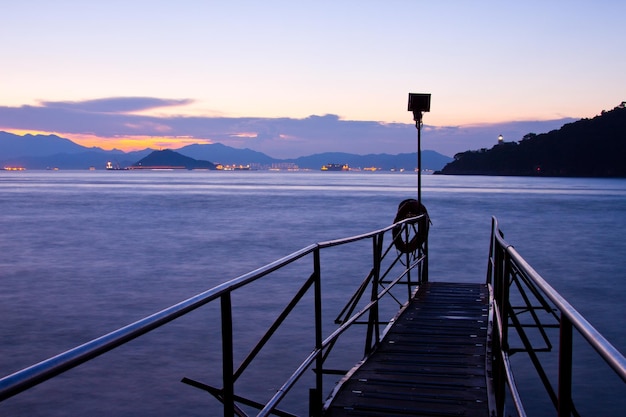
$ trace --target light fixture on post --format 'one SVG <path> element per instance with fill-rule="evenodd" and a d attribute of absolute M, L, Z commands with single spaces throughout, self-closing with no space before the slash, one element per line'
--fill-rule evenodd
<path fill-rule="evenodd" d="M 408 104 L 408 111 L 412 111 L 417 130 L 417 151 L 418 173 L 418 204 L 421 204 L 421 173 L 422 169 L 421 164 L 421 129 L 423 112 L 430 112 L 430 104 L 431 94 L 415 93 L 409 93 Z"/>

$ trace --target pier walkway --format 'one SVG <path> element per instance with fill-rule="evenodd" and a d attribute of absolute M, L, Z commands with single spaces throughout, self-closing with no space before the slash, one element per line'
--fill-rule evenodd
<path fill-rule="evenodd" d="M 326 409 L 325 416 L 468 416 L 489 416 L 487 355 L 489 315 L 489 292 L 486 284 L 466 284 L 435 282 L 422 283 L 417 294 L 389 331 L 374 354 L 350 373 L 338 387 Z"/>

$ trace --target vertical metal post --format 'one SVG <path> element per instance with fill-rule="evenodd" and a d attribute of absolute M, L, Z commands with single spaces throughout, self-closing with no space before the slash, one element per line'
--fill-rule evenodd
<path fill-rule="evenodd" d="M 416 124 L 417 132 L 417 179 L 417 201 L 421 211 L 422 204 L 421 195 L 421 176 L 422 172 L 421 155 L 421 129 L 423 112 L 430 112 L 430 106 L 431 94 L 415 93 L 409 93 L 408 104 L 408 109 L 406 110 L 413 112 L 413 118 Z M 428 281 L 428 274 L 427 269 L 424 269 L 424 263 L 421 263 L 418 267 L 418 282 L 424 282 Z M 421 257 L 422 253 L 422 247 L 418 252 L 418 256 Z M 420 228 L 419 233 L 425 232 Z"/>
<path fill-rule="evenodd" d="M 421 266 L 421 277 L 420 282 L 428 282 L 428 239 L 425 240 L 423 253 L 420 247 L 419 256 L 424 255 L 424 259 Z M 428 219 L 425 221 L 429 221 Z"/>
<path fill-rule="evenodd" d="M 417 153 L 418 175 L 418 179 L 417 194 L 418 204 L 421 208 L 421 174 L 422 170 L 421 165 L 421 135 L 422 113 L 420 112 L 414 114 L 418 116 L 416 121 L 417 135 Z"/>
<path fill-rule="evenodd" d="M 223 389 L 224 417 L 232 417 L 235 415 L 234 398 L 234 381 L 233 374 L 234 370 L 233 365 L 234 360 L 233 356 L 233 339 L 232 316 L 232 308 L 230 291 L 221 296 L 222 338 L 222 355 Z"/>
<path fill-rule="evenodd" d="M 511 311 L 510 300 L 510 285 L 512 274 L 512 268 L 510 255 L 505 248 L 501 248 L 502 254 L 502 260 L 504 269 L 501 278 L 501 299 L 500 301 L 501 307 L 502 327 L 503 331 L 501 349 L 507 353 L 509 349 L 508 340 L 508 324 L 509 312 Z"/>
<path fill-rule="evenodd" d="M 378 295 L 380 283 L 381 262 L 382 258 L 384 233 L 379 233 L 375 239 L 374 254 L 374 273 L 375 279 L 377 283 L 376 287 L 376 291 L 375 320 L 375 346 L 380 342 L 379 315 L 379 308 Z"/>
<path fill-rule="evenodd" d="M 560 328 L 559 355 L 558 390 L 558 417 L 570 417 L 572 408 L 571 388 L 572 382 L 572 353 L 573 335 L 572 322 L 561 313 Z"/>
<path fill-rule="evenodd" d="M 315 373 L 316 379 L 316 388 L 309 391 L 309 413 L 311 417 L 320 415 L 322 407 L 323 377 L 323 359 L 322 344 L 323 340 L 322 321 L 321 269 L 320 250 L 318 246 L 314 252 L 314 272 L 315 280 L 314 284 L 315 334 L 315 345 L 318 352 L 316 359 L 316 369 Z"/>
<path fill-rule="evenodd" d="M 421 209 L 422 206 L 421 193 L 422 186 L 421 181 L 422 172 L 421 155 L 421 137 L 422 113 L 421 111 L 417 113 L 413 113 L 417 116 L 416 124 L 417 132 L 417 140 L 418 174 L 418 186 L 417 195 L 418 205 Z M 419 283 L 426 282 L 428 281 L 428 275 L 427 270 L 424 269 L 424 263 L 422 263 L 418 266 L 419 276 Z M 422 247 L 420 247 L 418 251 L 418 257 L 421 257 L 422 253 Z M 421 227 L 418 229 L 420 233 L 424 233 Z"/>
<path fill-rule="evenodd" d="M 410 300 L 412 292 L 412 282 L 411 275 L 412 269 L 410 268 L 411 262 L 411 253 L 407 252 L 405 255 L 405 260 L 407 271 L 407 300 Z M 420 284 L 421 282 L 421 266 L 418 266 L 417 271 L 417 283 Z M 409 235 L 407 225 L 406 228 L 405 237 L 405 241 L 409 242 Z"/>
<path fill-rule="evenodd" d="M 376 301 L 378 297 L 380 274 L 381 243 L 382 237 L 378 234 L 373 236 L 372 240 L 373 244 L 373 271 L 371 285 L 371 292 L 370 301 Z M 366 356 L 371 353 L 373 345 L 378 343 L 379 334 L 378 325 L 379 320 L 378 309 L 378 302 L 376 302 L 369 311 L 369 316 L 368 320 L 364 354 Z"/>
<path fill-rule="evenodd" d="M 430 104 L 431 94 L 415 93 L 409 93 L 407 110 L 412 112 L 413 116 L 418 132 L 417 154 L 418 162 L 418 203 L 421 204 L 421 173 L 422 169 L 421 164 L 421 125 L 423 112 L 430 112 Z"/>
<path fill-rule="evenodd" d="M 493 277 L 493 273 L 494 251 L 494 243 L 496 239 L 495 233 L 497 233 L 496 226 L 496 221 L 495 217 L 492 217 L 491 234 L 489 250 L 487 270 L 486 283 L 494 285 Z"/>
<path fill-rule="evenodd" d="M 503 416 L 505 403 L 506 393 L 505 389 L 506 381 L 506 375 L 501 352 L 508 350 L 508 306 L 509 290 L 508 285 L 510 269 L 509 264 L 509 259 L 505 249 L 496 242 L 493 253 L 494 271 L 494 298 L 497 303 L 498 316 L 500 321 L 501 334 L 496 337 L 497 343 L 494 343 L 494 353 L 496 356 L 494 359 L 494 382 L 496 394 L 496 405 L 498 416 Z M 496 333 L 498 331 L 496 325 Z"/>

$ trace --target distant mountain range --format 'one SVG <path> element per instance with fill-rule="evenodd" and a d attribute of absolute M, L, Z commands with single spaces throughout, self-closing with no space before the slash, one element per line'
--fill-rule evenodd
<path fill-rule="evenodd" d="M 129 167 L 151 154 L 153 149 L 129 152 L 117 150 L 108 151 L 95 147 L 90 148 L 79 145 L 68 139 L 53 135 L 16 135 L 11 133 L 0 131 L 0 166 L 19 166 L 29 169 L 48 169 L 52 168 L 67 169 L 104 169 L 108 161 L 122 168 Z M 290 159 L 279 159 L 248 149 L 237 149 L 217 143 L 215 144 L 194 144 L 176 150 L 176 152 L 187 157 L 215 164 L 234 165 L 250 165 L 257 169 L 267 169 L 273 166 L 286 166 L 292 163 L 303 169 L 312 169 L 319 170 L 323 165 L 331 163 L 347 164 L 355 168 L 376 167 L 384 170 L 401 169 L 413 170 L 417 165 L 417 153 L 359 155 L 355 154 L 330 152 Z M 426 150 L 422 152 L 422 169 L 439 170 L 453 159 L 434 151 Z"/>
<path fill-rule="evenodd" d="M 566 124 L 557 130 L 541 134 L 528 133 L 520 142 L 502 142 L 489 149 L 463 152 L 454 156 L 454 160 L 437 173 L 457 175 L 492 175 L 586 177 L 626 177 L 626 101 L 619 106 L 591 119 L 585 119 Z"/>

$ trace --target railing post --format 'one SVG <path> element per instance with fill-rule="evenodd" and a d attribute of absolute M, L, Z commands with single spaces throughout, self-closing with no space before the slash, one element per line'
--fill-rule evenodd
<path fill-rule="evenodd" d="M 503 271 L 501 278 L 501 300 L 499 301 L 501 306 L 502 328 L 502 347 L 503 351 L 508 352 L 509 348 L 508 341 L 508 327 L 510 307 L 510 284 L 512 273 L 512 268 L 510 256 L 505 247 L 501 248 L 502 253 Z"/>
<path fill-rule="evenodd" d="M 371 294 L 370 301 L 376 301 L 378 297 L 380 274 L 382 243 L 382 234 L 373 236 L 372 240 L 373 244 L 373 271 L 371 285 Z M 373 345 L 378 343 L 379 335 L 378 323 L 379 321 L 379 314 L 378 303 L 376 302 L 369 311 L 369 314 L 364 354 L 368 355 L 371 353 Z"/>
<path fill-rule="evenodd" d="M 493 266 L 494 258 L 493 260 L 494 252 L 495 237 L 496 229 L 496 220 L 493 216 L 492 218 L 491 235 L 490 242 L 487 269 L 486 284 L 493 284 Z"/>
<path fill-rule="evenodd" d="M 493 283 L 494 299 L 496 303 L 497 315 L 499 320 L 495 329 L 496 333 L 494 351 L 495 357 L 493 358 L 494 364 L 494 381 L 496 397 L 496 407 L 498 416 L 502 416 L 504 411 L 505 391 L 505 371 L 501 353 L 502 348 L 504 327 L 503 323 L 506 319 L 503 315 L 503 311 L 501 303 L 502 297 L 503 267 L 501 251 L 499 245 L 495 245 L 492 252 L 494 268 L 493 271 Z"/>
<path fill-rule="evenodd" d="M 412 280 L 411 278 L 412 270 L 409 266 L 411 265 L 411 252 L 407 251 L 404 255 L 405 255 L 405 263 L 407 267 L 407 283 L 408 299 L 410 299 L 411 293 L 411 284 Z M 404 238 L 406 242 L 409 242 L 410 235 L 409 230 L 409 226 L 407 222 L 402 226 L 403 228 L 402 233 L 404 233 Z M 421 280 L 421 264 L 417 271 L 417 276 L 418 284 Z"/>
<path fill-rule="evenodd" d="M 501 298 L 499 301 L 502 332 L 500 346 L 501 352 L 508 353 L 509 349 L 508 338 L 510 303 L 510 285 L 509 285 L 512 274 L 512 270 L 511 259 L 506 247 L 499 247 L 499 252 L 501 253 L 501 257 L 500 261 L 502 265 L 498 267 L 502 269 L 500 278 L 501 294 Z M 506 381 L 504 365 L 503 363 L 501 374 L 497 376 L 501 379 L 501 383 L 501 412 L 504 413 L 505 398 L 506 397 L 505 390 Z"/>
<path fill-rule="evenodd" d="M 411 296 L 412 278 L 412 268 L 408 267 L 411 265 L 411 252 L 407 252 L 405 255 L 405 262 L 407 269 L 407 275 L 406 273 L 407 281 L 407 300 L 409 300 Z M 417 271 L 417 284 L 421 283 L 421 265 L 419 265 Z M 408 232 L 407 237 L 408 239 Z"/>
<path fill-rule="evenodd" d="M 323 381 L 323 357 L 322 346 L 323 340 L 322 317 L 322 304 L 321 281 L 321 270 L 320 249 L 318 246 L 314 252 L 314 277 L 315 333 L 315 349 L 319 352 L 316 358 L 316 369 L 315 373 L 316 381 L 316 386 L 314 390 L 310 390 L 309 395 L 309 413 L 310 417 L 315 417 L 321 415 L 322 403 Z"/>
<path fill-rule="evenodd" d="M 571 321 L 561 313 L 560 326 L 559 355 L 558 390 L 558 417 L 570 417 L 572 408 L 571 388 L 572 384 L 572 358 L 573 330 Z"/>
<path fill-rule="evenodd" d="M 502 249 L 497 241 L 495 241 L 492 254 L 493 258 L 493 284 L 494 298 L 496 301 L 498 310 L 502 321 L 504 321 L 504 309 L 502 304 L 504 281 L 504 254 Z M 501 323 L 502 327 L 503 323 Z"/>
<path fill-rule="evenodd" d="M 498 416 L 504 415 L 504 411 L 506 394 L 506 373 L 501 352 L 508 352 L 508 315 L 510 302 L 509 297 L 510 290 L 509 285 L 509 278 L 511 274 L 511 260 L 506 248 L 500 245 L 495 236 L 498 231 L 496 228 L 492 228 L 492 244 L 490 250 L 490 255 L 492 256 L 493 268 L 491 271 L 494 294 L 499 320 L 498 326 L 496 328 L 496 336 L 494 346 L 494 381 L 496 396 L 496 407 Z M 499 326 L 501 332 L 497 331 Z"/>
<path fill-rule="evenodd" d="M 234 405 L 234 381 L 233 376 L 234 368 L 233 364 L 234 360 L 233 355 L 232 309 L 230 292 L 226 292 L 221 298 L 222 338 L 222 359 L 223 387 L 222 391 L 224 407 L 224 417 L 233 417 L 235 412 Z"/>
<path fill-rule="evenodd" d="M 421 271 L 420 275 L 420 283 L 424 282 L 428 282 L 428 238 L 427 238 L 423 246 L 423 253 L 421 247 L 418 253 L 418 256 L 424 255 L 424 259 L 421 265 L 419 270 Z"/>

